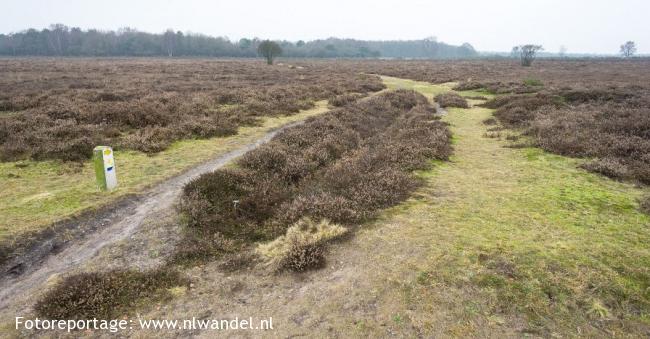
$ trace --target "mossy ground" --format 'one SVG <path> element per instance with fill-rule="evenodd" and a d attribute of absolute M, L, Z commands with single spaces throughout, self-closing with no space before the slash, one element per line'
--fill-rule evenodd
<path fill-rule="evenodd" d="M 415 268 L 419 272 L 413 282 L 405 285 L 404 297 L 409 299 L 408 306 L 417 308 L 421 317 L 426 318 L 427 309 L 443 304 L 449 304 L 459 318 L 459 327 L 449 333 L 460 335 L 473 333 L 478 323 L 516 327 L 522 331 L 546 335 L 560 333 L 564 335 L 647 334 L 650 323 L 650 219 L 638 211 L 638 199 L 643 193 L 641 189 L 586 172 L 577 167 L 582 161 L 551 154 L 535 148 L 505 148 L 508 142 L 499 138 L 484 138 L 486 126 L 481 122 L 491 116 L 491 110 L 476 107 L 468 109 L 451 109 L 443 119 L 450 124 L 455 137 L 455 154 L 450 161 L 420 174 L 428 186 L 415 198 L 387 212 L 382 223 L 400 223 L 404 232 L 415 232 L 428 248 L 428 260 L 419 260 Z M 446 84 L 423 90 L 421 83 L 386 77 L 388 88 L 413 88 L 429 95 L 450 87 Z"/>

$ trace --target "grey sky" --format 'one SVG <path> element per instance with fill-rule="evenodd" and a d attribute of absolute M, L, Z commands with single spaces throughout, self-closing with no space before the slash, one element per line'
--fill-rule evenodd
<path fill-rule="evenodd" d="M 410 0 L 393 1 L 389 0 L 323 0 L 319 1 L 297 0 L 260 1 L 240 0 L 102 0 L 3 0 L 1 7 L 0 32 L 7 33 L 18 31 L 29 27 L 42 28 L 52 23 L 62 23 L 83 28 L 115 29 L 127 26 L 150 32 L 160 32 L 168 28 L 233 38 L 250 37 L 296 40 L 309 40 L 334 36 L 339 37 L 377 40 L 394 39 L 414 39 L 435 36 L 441 41 L 456 44 L 468 42 L 481 51 L 509 51 L 512 45 L 529 42 L 542 44 L 549 53 L 557 51 L 564 44 L 570 52 L 617 53 L 619 45 L 628 40 L 635 40 L 640 53 L 650 53 L 650 1 L 646 0 L 527 0 L 489 0 L 485 1 L 453 0 L 436 1 Z"/>

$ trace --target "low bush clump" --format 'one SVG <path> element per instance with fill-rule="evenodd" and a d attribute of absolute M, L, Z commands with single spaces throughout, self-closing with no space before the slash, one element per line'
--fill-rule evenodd
<path fill-rule="evenodd" d="M 558 99 L 550 95 L 538 93 L 534 95 L 511 95 L 503 97 L 498 97 L 483 104 L 484 107 L 496 109 L 494 116 L 498 118 L 504 125 L 511 127 L 525 127 L 535 118 L 535 110 L 541 107 L 546 106 L 558 107 L 562 104 Z"/>
<path fill-rule="evenodd" d="M 528 78 L 523 80 L 524 85 L 534 87 L 542 86 L 544 85 L 542 81 L 538 79 L 532 78 Z"/>
<path fill-rule="evenodd" d="M 329 99 L 329 104 L 335 107 L 340 107 L 345 106 L 358 100 L 363 97 L 364 97 L 364 95 L 359 93 L 346 93 L 348 94 L 343 94 L 335 96 Z"/>
<path fill-rule="evenodd" d="M 373 216 L 376 211 L 404 200 L 418 184 L 409 172 L 430 166 L 432 159 L 446 160 L 451 153 L 450 134 L 445 123 L 439 121 L 425 97 L 412 91 L 398 90 L 360 101 L 308 120 L 302 125 L 283 131 L 267 144 L 246 154 L 236 162 L 236 167 L 203 175 L 186 185 L 181 199 L 180 208 L 187 221 L 189 234 L 197 234 L 188 239 L 211 239 L 218 235 L 239 244 L 273 239 L 285 233 L 288 227 L 309 216 L 315 220 L 327 219 L 346 226 L 355 224 Z M 194 248 L 199 259 L 227 249 L 211 249 L 210 245 L 219 243 L 205 240 L 193 241 L 178 251 L 188 258 Z M 298 246 L 295 251 L 301 253 L 313 250 Z"/>
<path fill-rule="evenodd" d="M 488 99 L 487 97 L 478 95 L 473 95 L 475 96 L 464 96 L 465 99 L 478 100 L 487 101 Z"/>
<path fill-rule="evenodd" d="M 435 101 L 442 107 L 451 107 L 468 108 L 469 104 L 465 98 L 453 92 L 449 92 L 440 94 L 435 97 Z"/>
<path fill-rule="evenodd" d="M 105 272 L 81 273 L 67 277 L 44 295 L 35 306 L 36 313 L 41 317 L 52 319 L 115 319 L 121 316 L 131 308 L 146 301 L 158 301 L 170 296 L 168 289 L 179 286 L 188 285 L 188 281 L 175 271 L 167 270 L 158 270 L 143 272 L 131 270 L 113 270 Z"/>
<path fill-rule="evenodd" d="M 327 219 L 323 219 L 319 222 L 315 222 L 310 218 L 306 217 L 301 219 L 286 230 L 287 233 L 268 243 L 257 245 L 256 252 L 266 259 L 269 264 L 277 270 L 283 270 L 302 271 L 312 268 L 316 268 L 324 263 L 324 250 L 326 243 L 340 237 L 346 233 L 347 229 L 339 225 L 330 223 Z"/>
<path fill-rule="evenodd" d="M 457 84 L 453 89 L 453 90 L 458 91 L 464 91 L 475 90 L 484 89 L 485 85 L 481 83 L 477 82 L 469 81 L 462 81 Z"/>
<path fill-rule="evenodd" d="M 491 117 L 492 118 L 488 118 L 484 120 L 483 119 L 483 124 L 489 126 L 493 126 L 498 124 L 497 120 L 496 119 Z"/>

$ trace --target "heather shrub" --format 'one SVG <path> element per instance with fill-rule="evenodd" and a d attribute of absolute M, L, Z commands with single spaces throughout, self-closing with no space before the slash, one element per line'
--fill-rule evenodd
<path fill-rule="evenodd" d="M 605 88 L 577 89 L 564 88 L 553 93 L 540 93 L 533 95 L 509 95 L 496 98 L 485 103 L 483 106 L 496 109 L 494 115 L 506 126 L 523 128 L 525 133 L 533 137 L 535 145 L 551 152 L 567 156 L 596 158 L 581 166 L 585 169 L 614 178 L 638 181 L 650 185 L 650 104 L 639 96 L 640 88 L 609 87 Z"/>
<path fill-rule="evenodd" d="M 295 223 L 304 216 L 308 216 L 317 219 L 327 219 L 333 222 L 349 224 L 360 222 L 364 216 L 360 212 L 356 202 L 340 195 L 321 190 L 316 191 L 312 189 L 313 192 L 308 192 L 297 195 L 293 200 L 287 202 L 281 206 L 278 216 L 278 222 L 285 225 Z"/>
<path fill-rule="evenodd" d="M 325 174 L 324 179 L 326 187 L 332 192 L 349 200 L 354 201 L 359 211 L 358 214 L 364 217 L 370 217 L 378 210 L 392 205 L 405 199 L 417 185 L 414 181 L 406 172 L 385 166 L 372 166 L 375 168 L 370 168 L 360 160 L 352 158 L 338 164 Z M 353 172 L 358 170 L 370 170 L 365 175 L 353 175 Z"/>
<path fill-rule="evenodd" d="M 381 97 L 393 106 L 403 110 L 408 110 L 418 105 L 428 105 L 428 100 L 422 95 L 414 91 L 400 89 L 398 90 L 388 92 L 381 96 Z"/>
<path fill-rule="evenodd" d="M 260 224 L 275 214 L 276 207 L 289 197 L 291 193 L 291 187 L 282 184 L 281 180 L 276 176 L 266 176 L 240 169 L 223 169 L 211 173 L 207 173 L 193 180 L 185 186 L 179 207 L 184 214 L 190 227 L 199 229 L 205 232 L 223 234 L 229 237 L 254 240 L 268 237 L 267 231 Z"/>
<path fill-rule="evenodd" d="M 309 244 L 311 243 L 304 244 L 295 240 L 290 242 L 289 248 L 285 256 L 278 264 L 279 270 L 283 269 L 293 271 L 299 272 L 311 269 L 322 268 L 325 264 L 325 249 L 323 244 Z"/>
<path fill-rule="evenodd" d="M 512 95 L 504 97 L 500 97 L 489 101 L 484 104 L 484 107 L 496 109 L 493 115 L 506 125 L 512 127 L 520 127 L 527 126 L 528 123 L 536 117 L 534 111 L 544 106 L 558 107 L 562 104 L 557 98 L 546 94 L 539 93 L 534 95 Z"/>
<path fill-rule="evenodd" d="M 650 196 L 643 197 L 640 203 L 640 207 L 643 212 L 650 215 Z"/>
<path fill-rule="evenodd" d="M 303 124 L 283 131 L 267 144 L 242 156 L 236 163 L 236 168 L 222 169 L 203 175 L 185 186 L 180 206 L 188 226 L 188 236 L 177 252 L 182 253 L 180 258 L 209 258 L 229 250 L 218 248 L 223 245 L 222 237 L 242 244 L 254 241 L 271 239 L 285 233 L 288 227 L 307 217 L 317 220 L 327 219 L 337 223 L 350 226 L 372 217 L 379 210 L 403 201 L 419 184 L 409 172 L 429 167 L 432 159 L 447 160 L 451 152 L 451 135 L 445 123 L 439 121 L 425 97 L 412 91 L 401 90 L 386 93 L 333 110 L 320 116 L 309 119 Z M 320 246 L 295 242 L 287 250 L 289 262 L 280 266 L 297 270 L 317 264 L 322 250 Z M 211 241 L 212 234 L 220 237 L 218 242 Z"/>
<path fill-rule="evenodd" d="M 631 98 L 635 97 L 634 93 L 631 91 L 618 88 L 612 89 L 569 89 L 560 92 L 560 95 L 570 103 L 578 104 L 598 101 L 622 103 Z"/>
<path fill-rule="evenodd" d="M 328 102 L 333 106 L 336 107 L 340 107 L 345 106 L 358 100 L 363 97 L 363 94 L 357 93 L 351 93 L 347 94 L 341 94 L 330 98 Z"/>
<path fill-rule="evenodd" d="M 484 124 L 488 126 L 493 126 L 498 124 L 498 123 L 496 119 L 491 117 L 484 120 L 483 123 Z"/>
<path fill-rule="evenodd" d="M 469 105 L 466 99 L 456 93 L 452 92 L 446 92 L 448 93 L 439 94 L 434 98 L 437 103 L 443 107 L 451 107 L 468 108 Z"/>
<path fill-rule="evenodd" d="M 120 142 L 119 147 L 136 150 L 148 153 L 154 153 L 159 152 L 170 146 L 174 136 L 174 131 L 172 128 L 164 127 L 147 127 L 136 130 L 137 131 L 124 137 Z"/>
<path fill-rule="evenodd" d="M 630 177 L 630 172 L 625 164 L 620 159 L 612 158 L 606 158 L 602 159 L 598 159 L 581 165 L 581 167 L 589 171 L 601 174 L 611 178 L 616 178 L 621 179 Z"/>
<path fill-rule="evenodd" d="M 34 308 L 38 316 L 51 319 L 115 319 L 121 316 L 131 308 L 142 303 L 162 300 L 170 296 L 168 289 L 189 284 L 178 272 L 169 270 L 156 270 L 143 272 L 131 270 L 113 270 L 105 272 L 82 273 L 68 276 L 47 292 L 36 304 Z"/>
<path fill-rule="evenodd" d="M 482 83 L 471 81 L 460 81 L 453 89 L 453 90 L 458 91 L 465 91 L 482 89 L 485 87 Z"/>
<path fill-rule="evenodd" d="M 474 95 L 472 96 L 465 96 L 463 97 L 467 99 L 476 100 L 487 101 L 488 99 L 487 97 L 479 95 Z"/>
<path fill-rule="evenodd" d="M 314 106 L 314 102 L 337 96 L 343 101 L 385 88 L 380 78 L 373 75 L 360 75 L 355 70 L 317 65 L 299 70 L 266 68 L 252 62 L 236 61 L 191 62 L 180 60 L 171 61 L 174 67 L 155 61 L 114 60 L 110 62 L 79 60 L 34 60 L 28 61 L 13 60 L 4 62 L 2 70 L 21 69 L 21 81 L 14 77 L 0 77 L 0 111 L 12 111 L 12 115 L 0 115 L 0 161 L 12 161 L 29 158 L 36 159 L 86 160 L 92 156 L 92 148 L 99 144 L 108 144 L 118 148 L 154 153 L 167 149 L 176 140 L 235 135 L 239 126 L 261 123 L 259 118 L 294 113 Z M 54 69 L 63 71 L 47 81 L 42 81 L 42 75 Z M 53 131 L 54 126 L 64 126 L 67 133 Z M 100 71 L 109 67 L 117 71 L 106 72 Z M 346 98 L 346 93 L 356 93 Z"/>
<path fill-rule="evenodd" d="M 524 85 L 529 86 L 535 87 L 544 85 L 542 81 L 538 79 L 534 78 L 528 78 L 523 80 Z"/>

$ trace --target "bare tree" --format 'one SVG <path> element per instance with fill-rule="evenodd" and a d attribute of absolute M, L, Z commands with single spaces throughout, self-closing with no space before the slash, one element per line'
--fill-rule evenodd
<path fill-rule="evenodd" d="M 620 50 L 620 54 L 621 52 L 622 56 L 627 58 L 631 57 L 636 53 L 637 49 L 634 41 L 627 41 L 625 44 L 621 45 Z"/>
<path fill-rule="evenodd" d="M 282 51 L 281 47 L 275 42 L 269 40 L 265 40 L 260 43 L 258 47 L 258 53 L 267 59 L 267 65 L 272 65 L 275 57 L 281 55 Z"/>
<path fill-rule="evenodd" d="M 521 60 L 521 65 L 527 67 L 531 66 L 536 57 L 536 53 L 544 49 L 541 45 L 536 45 L 528 44 L 526 45 L 522 45 L 513 47 L 512 53 L 518 52 Z"/>
<path fill-rule="evenodd" d="M 50 33 L 48 38 L 50 45 L 55 52 L 55 54 L 62 55 L 64 51 L 65 36 L 67 35 L 68 31 L 68 27 L 62 24 L 51 24 L 50 27 Z"/>
<path fill-rule="evenodd" d="M 172 29 L 168 29 L 163 35 L 164 46 L 167 53 L 169 57 L 173 57 L 176 44 L 176 35 Z"/>
<path fill-rule="evenodd" d="M 565 58 L 566 56 L 567 50 L 566 46 L 562 45 L 561 45 L 559 49 L 559 57 L 561 58 Z"/>

